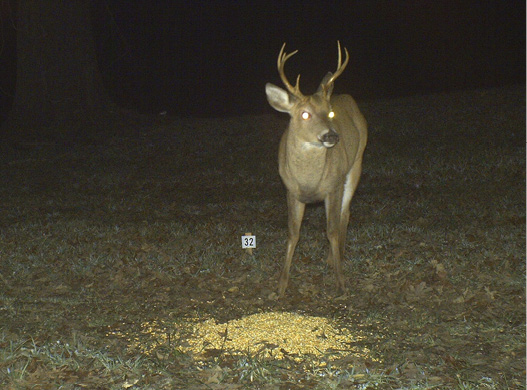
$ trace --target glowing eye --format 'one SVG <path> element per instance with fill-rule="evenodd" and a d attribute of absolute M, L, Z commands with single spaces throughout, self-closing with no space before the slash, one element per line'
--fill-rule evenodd
<path fill-rule="evenodd" d="M 328 114 L 328 116 L 331 120 L 332 119 L 335 117 L 335 113 L 332 111 L 331 110 Z"/>
<path fill-rule="evenodd" d="M 307 120 L 311 119 L 311 114 L 309 112 L 305 111 L 303 112 L 302 112 L 301 116 L 303 120 Z"/>

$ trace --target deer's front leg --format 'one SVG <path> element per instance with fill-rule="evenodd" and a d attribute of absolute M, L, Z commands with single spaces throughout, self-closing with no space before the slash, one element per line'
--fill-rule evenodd
<path fill-rule="evenodd" d="M 288 191 L 287 193 L 288 213 L 288 236 L 286 254 L 285 260 L 279 282 L 279 296 L 283 297 L 288 284 L 290 267 L 292 262 L 292 258 L 299 239 L 299 234 L 305 208 L 305 204 L 299 201 Z"/>

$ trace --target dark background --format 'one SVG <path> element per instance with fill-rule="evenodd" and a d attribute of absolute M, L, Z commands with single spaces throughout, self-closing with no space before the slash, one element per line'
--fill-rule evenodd
<path fill-rule="evenodd" d="M 264 93 L 265 82 L 280 83 L 276 68 L 276 58 L 282 43 L 287 42 L 287 51 L 299 50 L 298 54 L 287 63 L 286 72 L 292 81 L 298 72 L 302 74 L 301 88 L 304 93 L 313 93 L 325 73 L 337 67 L 337 38 L 350 52 L 350 64 L 336 84 L 335 90 L 352 94 L 356 99 L 372 99 L 455 90 L 491 87 L 525 83 L 525 1 L 510 0 L 474 1 L 461 0 L 351 1 L 254 1 L 250 2 L 194 1 L 97 0 L 92 2 L 93 29 L 100 69 L 105 85 L 116 103 L 124 107 L 147 113 L 167 112 L 178 116 L 219 116 L 270 112 Z M 16 35 L 12 18 L 4 3 L 2 19 L 2 38 L 0 50 L 0 108 L 3 119 L 13 100 L 16 70 Z"/>

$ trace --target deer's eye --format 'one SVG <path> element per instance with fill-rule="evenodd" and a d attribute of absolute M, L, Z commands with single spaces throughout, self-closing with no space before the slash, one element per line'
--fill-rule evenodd
<path fill-rule="evenodd" d="M 335 113 L 332 111 L 331 110 L 328 114 L 328 118 L 333 119 L 335 117 Z"/>
<path fill-rule="evenodd" d="M 311 119 L 312 115 L 308 112 L 307 111 L 303 111 L 301 115 L 301 117 L 303 120 L 307 120 Z"/>

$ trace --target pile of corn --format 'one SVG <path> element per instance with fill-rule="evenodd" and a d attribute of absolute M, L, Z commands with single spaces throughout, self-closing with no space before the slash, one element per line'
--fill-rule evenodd
<path fill-rule="evenodd" d="M 275 312 L 256 314 L 218 325 L 214 319 L 195 324 L 192 336 L 187 341 L 186 346 L 181 348 L 183 352 L 189 352 L 197 356 L 210 350 L 216 350 L 233 353 L 255 354 L 282 359 L 286 356 L 295 359 L 305 355 L 322 356 L 332 354 L 336 358 L 346 354 L 351 348 L 349 344 L 357 341 L 348 329 L 340 329 L 335 327 L 332 322 L 325 318 L 300 315 L 295 313 Z"/>

